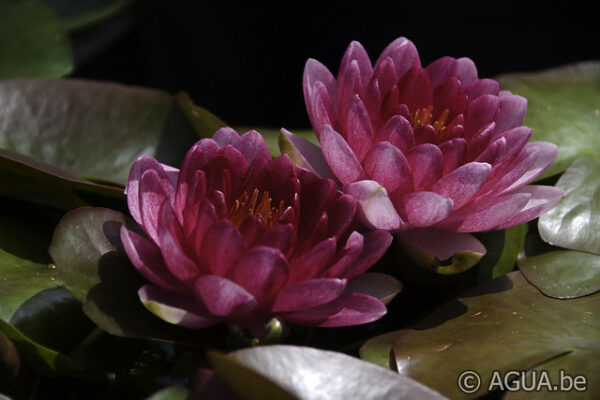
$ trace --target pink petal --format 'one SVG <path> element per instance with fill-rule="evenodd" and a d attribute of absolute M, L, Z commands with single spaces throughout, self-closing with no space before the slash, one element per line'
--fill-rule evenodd
<path fill-rule="evenodd" d="M 435 88 L 434 93 L 434 99 L 433 103 L 435 112 L 434 110 L 433 120 L 437 120 L 442 112 L 446 109 L 450 109 L 448 106 L 455 97 L 461 94 L 461 86 L 459 80 L 455 77 L 450 77 L 441 84 Z"/>
<path fill-rule="evenodd" d="M 399 238 L 413 247 L 423 252 L 434 256 L 441 261 L 449 259 L 458 252 L 466 251 L 478 253 L 482 255 L 486 253 L 485 247 L 472 234 L 439 230 L 435 228 L 424 228 L 405 231 L 398 234 Z"/>
<path fill-rule="evenodd" d="M 338 109 L 337 109 L 339 121 L 342 125 L 342 131 L 346 131 L 346 125 L 347 115 L 352 99 L 356 96 L 362 95 L 363 89 L 361 81 L 359 66 L 356 60 L 352 60 L 344 71 L 342 71 L 338 77 L 338 90 L 337 103 Z"/>
<path fill-rule="evenodd" d="M 300 196 L 300 208 L 299 212 L 302 217 L 302 223 L 298 227 L 298 239 L 301 243 L 306 240 L 308 236 L 312 235 L 316 225 L 317 225 L 331 199 L 335 194 L 336 189 L 334 184 L 331 180 L 317 179 L 311 182 L 307 179 L 311 177 L 301 172 L 299 177 L 302 184 Z"/>
<path fill-rule="evenodd" d="M 383 51 L 379 57 L 375 65 L 375 68 L 388 57 L 392 59 L 394 63 L 397 77 L 401 77 L 410 69 L 414 67 L 420 66 L 420 61 L 417 50 L 413 43 L 409 40 L 401 36 L 389 44 Z"/>
<path fill-rule="evenodd" d="M 142 156 L 135 161 L 131 169 L 125 191 L 127 195 L 128 207 L 133 218 L 138 224 L 142 225 L 141 209 L 140 208 L 139 187 L 141 178 L 144 172 L 148 170 L 152 170 L 156 171 L 160 178 L 168 183 L 173 181 L 170 176 L 172 173 L 165 170 L 166 166 L 160 163 L 153 158 L 148 156 Z M 169 171 L 178 171 L 170 167 L 169 167 Z"/>
<path fill-rule="evenodd" d="M 426 67 L 425 70 L 430 79 L 432 88 L 435 89 L 442 84 L 451 77 L 455 75 L 455 73 L 457 66 L 457 62 L 454 58 L 446 56 L 439 59 L 433 62 Z"/>
<path fill-rule="evenodd" d="M 406 153 L 406 157 L 409 163 L 412 172 L 414 185 L 416 190 L 424 189 L 429 187 L 441 177 L 443 165 L 442 162 L 442 153 L 438 146 L 429 143 L 425 143 L 414 147 Z"/>
<path fill-rule="evenodd" d="M 362 236 L 362 251 L 350 266 L 346 270 L 342 276 L 350 281 L 370 268 L 382 257 L 392 243 L 393 237 L 389 232 L 382 230 L 374 230 L 364 233 Z M 350 246 L 350 237 L 347 242 L 346 246 Z"/>
<path fill-rule="evenodd" d="M 332 99 L 336 99 L 337 86 L 337 82 L 336 80 L 328 69 L 318 61 L 314 59 L 310 59 L 306 62 L 303 77 L 303 91 L 306 107 L 313 125 L 318 132 L 319 132 L 321 124 L 319 124 L 313 112 L 315 100 L 315 94 L 314 90 L 316 82 L 321 82 L 321 86 L 328 94 L 328 98 Z"/>
<path fill-rule="evenodd" d="M 323 277 L 332 278 L 345 277 L 346 273 L 349 271 L 361 254 L 363 249 L 364 241 L 363 235 L 356 231 L 353 231 L 349 236 L 344 247 L 336 253 L 337 261 L 332 265 L 323 273 Z"/>
<path fill-rule="evenodd" d="M 348 47 L 342 59 L 338 76 L 342 76 L 352 61 L 356 61 L 359 69 L 362 87 L 366 87 L 373 73 L 373 69 L 368 54 L 362 45 L 356 41 L 352 41 Z"/>
<path fill-rule="evenodd" d="M 531 197 L 530 193 L 518 193 L 499 196 L 481 200 L 466 206 L 452 214 L 452 216 L 442 223 L 438 225 L 440 229 L 450 229 L 459 232 L 472 232 L 492 230 L 503 224 L 523 209 Z"/>
<path fill-rule="evenodd" d="M 365 324 L 376 320 L 382 317 L 386 312 L 386 306 L 379 300 L 367 295 L 356 293 L 349 294 L 347 293 L 342 295 L 332 302 L 318 306 L 309 310 L 288 314 L 282 317 L 290 322 L 303 325 L 325 327 L 333 327 Z"/>
<path fill-rule="evenodd" d="M 263 303 L 271 301 L 288 280 L 288 269 L 287 260 L 279 250 L 271 247 L 254 247 L 243 254 L 237 259 L 231 275 L 234 282 L 242 286 L 257 299 L 259 303 Z"/>
<path fill-rule="evenodd" d="M 474 63 L 471 59 L 465 57 L 457 59 L 456 73 L 460 80 L 463 87 L 469 85 L 477 79 L 477 72 L 476 67 Z"/>
<path fill-rule="evenodd" d="M 389 57 L 387 57 L 375 68 L 372 79 L 371 84 L 377 82 L 380 89 L 381 97 L 383 98 L 399 80 L 396 74 L 396 71 L 393 60 Z"/>
<path fill-rule="evenodd" d="M 369 150 L 363 162 L 364 170 L 371 179 L 376 181 L 383 185 L 386 189 L 390 193 L 400 187 L 406 192 L 411 191 L 413 187 L 413 182 L 411 170 L 407 159 L 399 149 L 386 141 L 378 143 Z"/>
<path fill-rule="evenodd" d="M 428 76 L 424 69 L 416 67 L 411 69 L 399 80 L 398 85 L 399 98 L 398 101 L 399 104 L 406 104 L 411 112 L 427 107 L 433 103 L 433 90 Z"/>
<path fill-rule="evenodd" d="M 339 179 L 342 184 L 350 183 L 359 180 L 365 179 L 366 175 L 354 153 L 348 144 L 340 134 L 335 131 L 328 125 L 323 127 L 320 140 L 324 157 L 335 176 Z"/>
<path fill-rule="evenodd" d="M 331 263 L 336 251 L 337 241 L 335 238 L 328 238 L 320 242 L 301 255 L 295 256 L 291 259 L 289 267 L 290 273 L 290 281 L 298 281 L 312 279 L 321 276 L 323 272 Z"/>
<path fill-rule="evenodd" d="M 285 255 L 289 252 L 295 243 L 296 237 L 295 238 L 294 226 L 291 224 L 279 224 L 270 229 L 267 230 L 254 241 L 253 246 L 266 246 L 277 249 Z"/>
<path fill-rule="evenodd" d="M 217 216 L 214 207 L 206 198 L 205 200 L 184 211 L 184 215 L 186 222 L 183 226 L 184 230 L 184 234 L 193 250 L 196 257 L 200 260 L 203 240 L 206 232 L 217 220 Z M 210 271 L 207 266 L 205 273 Z"/>
<path fill-rule="evenodd" d="M 464 93 L 472 100 L 484 95 L 492 95 L 497 96 L 499 92 L 499 84 L 496 80 L 490 79 L 480 79 L 469 85 L 464 88 Z"/>
<path fill-rule="evenodd" d="M 155 169 L 148 169 L 143 173 L 139 182 L 139 204 L 141 216 L 142 226 L 150 238 L 156 243 L 158 243 L 158 224 L 160 209 L 163 203 L 170 203 L 173 201 L 175 189 L 170 180 L 165 177 L 160 175 Z"/>
<path fill-rule="evenodd" d="M 200 270 L 193 260 L 185 253 L 185 238 L 181 227 L 171 206 L 165 202 L 161 208 L 160 215 L 160 221 L 158 229 L 158 244 L 167 267 L 173 275 L 183 282 L 188 282 L 196 277 L 200 274 Z"/>
<path fill-rule="evenodd" d="M 194 297 L 178 295 L 155 286 L 145 285 L 138 290 L 138 295 L 143 305 L 156 315 L 167 322 L 177 325 L 192 329 L 199 329 L 211 326 L 220 321 L 213 318 L 207 311 Z"/>
<path fill-rule="evenodd" d="M 516 180 L 507 188 L 506 187 L 505 192 L 509 192 L 530 182 L 541 174 L 547 168 L 553 163 L 558 153 L 558 148 L 555 144 L 548 142 L 531 142 L 526 145 L 522 151 L 531 147 L 537 147 L 539 150 L 535 161 L 532 166 L 529 167 L 527 171 Z"/>
<path fill-rule="evenodd" d="M 409 149 L 415 146 L 415 139 L 412 124 L 405 118 L 399 115 L 395 115 L 387 121 L 381 132 L 383 133 L 377 137 L 377 141 L 387 141 L 398 148 L 405 153 Z"/>
<path fill-rule="evenodd" d="M 439 148 L 442 153 L 443 165 L 443 170 L 442 175 L 446 175 L 463 164 L 465 158 L 467 145 L 464 138 L 456 138 L 454 139 L 448 140 L 440 144 Z"/>
<path fill-rule="evenodd" d="M 443 177 L 432 186 L 431 190 L 446 198 L 452 199 L 454 205 L 454 209 L 458 209 L 468 202 L 471 198 L 477 194 L 484 184 L 489 176 L 492 169 L 491 165 L 486 163 L 472 162 L 460 167 Z"/>
<path fill-rule="evenodd" d="M 529 185 L 512 193 L 526 193 L 531 194 L 531 197 L 525 206 L 521 210 L 521 211 L 496 228 L 497 229 L 503 229 L 523 223 L 532 220 L 556 205 L 564 194 L 563 190 L 559 188 L 549 186 L 533 185 Z"/>
<path fill-rule="evenodd" d="M 466 124 L 465 139 L 470 140 L 472 135 L 488 124 L 496 119 L 500 105 L 500 101 L 499 97 L 491 95 L 484 95 L 475 99 L 469 103 L 466 119 Z"/>
<path fill-rule="evenodd" d="M 203 169 L 210 157 L 218 151 L 220 145 L 211 139 L 202 139 L 193 146 L 187 153 L 182 163 L 181 170 L 178 178 L 177 187 L 177 193 L 175 205 L 176 210 L 179 214 L 184 208 L 188 199 L 188 193 L 190 190 L 190 185 L 194 183 L 195 176 Z M 195 184 L 197 188 L 200 183 L 197 182 Z M 199 196 L 193 196 L 197 198 Z"/>
<path fill-rule="evenodd" d="M 343 189 L 344 192 L 349 194 L 355 198 L 360 206 L 360 210 L 359 214 L 363 223 L 368 227 L 372 229 L 382 229 L 392 231 L 404 228 L 406 224 L 400 217 L 394 207 L 384 187 L 372 180 L 363 180 L 346 185 Z"/>
<path fill-rule="evenodd" d="M 518 95 L 506 94 L 500 95 L 500 107 L 498 115 L 496 119 L 497 129 L 500 132 L 513 128 L 518 127 L 523 123 L 527 110 L 527 99 Z"/>
<path fill-rule="evenodd" d="M 324 158 L 320 147 L 301 137 L 295 135 L 283 128 L 281 129 L 280 150 L 281 152 L 288 155 L 294 164 L 308 169 L 323 178 L 335 179 Z"/>
<path fill-rule="evenodd" d="M 188 288 L 183 283 L 173 276 L 164 263 L 162 256 L 158 247 L 140 235 L 128 229 L 123 225 L 120 232 L 124 249 L 133 265 L 143 277 L 155 284 L 168 290 L 185 294 Z"/>
<path fill-rule="evenodd" d="M 333 301 L 342 294 L 346 286 L 346 280 L 342 279 L 333 279 L 319 278 L 306 281 L 294 283 L 285 287 L 280 291 L 275 300 L 271 310 L 276 313 L 283 312 L 289 312 L 306 310 Z"/>
<path fill-rule="evenodd" d="M 248 164 L 250 164 L 258 157 L 263 157 L 267 159 L 271 158 L 268 148 L 262 136 L 256 131 L 252 130 L 247 132 L 240 136 L 234 129 L 225 127 L 220 129 L 213 135 L 213 139 L 222 147 L 229 145 L 233 146 L 245 156 Z"/>
<path fill-rule="evenodd" d="M 360 162 L 372 146 L 374 137 L 373 130 L 367 111 L 361 99 L 356 95 L 350 102 L 347 114 L 346 131 L 346 138 L 348 143 L 357 157 Z"/>
<path fill-rule="evenodd" d="M 211 275 L 204 275 L 196 281 L 194 289 L 194 296 L 204 304 L 206 308 L 213 316 L 222 318 L 223 320 L 234 323 L 244 321 L 252 320 L 259 309 L 259 304 L 252 294 L 251 294 L 242 287 L 228 279 L 219 276 Z"/>
<path fill-rule="evenodd" d="M 443 220 L 449 215 L 452 210 L 453 205 L 453 201 L 434 192 L 422 191 L 418 191 L 405 194 L 393 199 L 398 208 L 402 216 L 408 223 L 412 227 L 424 227 L 433 225 Z"/>
<path fill-rule="evenodd" d="M 322 128 L 326 125 L 330 125 L 336 128 L 340 129 L 335 109 L 335 105 L 330 93 L 321 81 L 315 83 L 312 91 L 313 93 L 312 103 L 310 104 L 309 115 L 317 137 L 320 138 Z"/>
<path fill-rule="evenodd" d="M 240 181 L 248 169 L 248 164 L 246 158 L 241 152 L 231 145 L 227 146 L 218 150 L 206 164 L 203 169 L 205 174 L 206 184 L 206 193 L 210 193 L 216 190 L 220 191 L 228 198 L 232 190 L 240 184 Z"/>
<path fill-rule="evenodd" d="M 213 274 L 220 276 L 226 276 L 229 272 L 237 259 L 245 249 L 243 238 L 239 230 L 233 223 L 228 220 L 222 220 L 212 225 L 205 233 L 202 242 L 200 253 L 199 261 L 206 265 L 207 270 L 212 271 Z"/>
<path fill-rule="evenodd" d="M 357 204 L 352 196 L 345 194 L 339 196 L 334 200 L 331 203 L 327 210 L 328 220 L 326 236 L 329 237 L 335 237 L 337 238 L 346 233 L 348 229 L 354 222 L 357 209 Z"/>

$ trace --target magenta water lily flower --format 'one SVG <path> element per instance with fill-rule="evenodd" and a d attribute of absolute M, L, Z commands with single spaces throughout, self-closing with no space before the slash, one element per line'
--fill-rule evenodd
<path fill-rule="evenodd" d="M 459 251 L 485 252 L 485 248 L 469 232 L 503 229 L 531 220 L 556 204 L 563 192 L 555 187 L 526 185 L 544 171 L 556 158 L 557 146 L 546 142 L 528 142 L 532 129 L 522 125 L 528 104 L 524 98 L 499 89 L 498 81 L 478 78 L 475 64 L 467 58 L 444 57 L 423 68 L 413 42 L 401 37 L 388 46 L 373 65 L 360 43 L 352 42 L 343 57 L 337 79 L 318 61 L 311 59 L 306 63 L 303 85 L 306 106 L 321 148 L 283 130 L 282 147 L 298 163 L 321 175 L 334 178 L 342 189 L 360 202 L 364 222 L 369 226 L 399 233 L 400 237 L 418 249 L 444 260 Z"/>
<path fill-rule="evenodd" d="M 202 139 L 188 152 L 180 170 L 166 166 L 147 156 L 139 158 L 132 167 L 126 190 L 130 213 L 144 231 L 147 238 L 124 227 L 121 232 L 122 243 L 130 259 L 139 272 L 151 282 L 138 290 L 139 297 L 147 308 L 166 321 L 191 328 L 203 328 L 222 321 L 250 329 L 258 336 L 267 321 L 274 316 L 295 323 L 314 326 L 340 326 L 361 324 L 380 318 L 386 310 L 382 301 L 365 294 L 349 292 L 346 284 L 374 264 L 390 245 L 391 235 L 382 229 L 361 233 L 356 230 L 357 203 L 352 197 L 336 190 L 334 182 L 295 166 L 285 154 L 273 160 L 260 133 L 250 131 L 240 137 L 232 128 L 218 130 L 212 139 Z"/>

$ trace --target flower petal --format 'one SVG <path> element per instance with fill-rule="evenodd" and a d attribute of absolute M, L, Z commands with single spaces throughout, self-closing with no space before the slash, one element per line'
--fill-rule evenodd
<path fill-rule="evenodd" d="M 446 198 L 452 199 L 454 205 L 454 209 L 458 209 L 468 202 L 471 198 L 477 194 L 486 181 L 492 169 L 491 165 L 486 163 L 472 162 L 460 167 L 440 179 L 432 186 L 431 190 Z"/>
<path fill-rule="evenodd" d="M 243 238 L 239 230 L 233 223 L 228 220 L 221 220 L 212 225 L 206 232 L 202 241 L 199 261 L 204 264 L 207 270 L 218 276 L 226 276 L 229 272 L 237 259 L 245 249 Z"/>
<path fill-rule="evenodd" d="M 466 251 L 478 253 L 482 255 L 486 253 L 485 247 L 472 234 L 440 230 L 435 228 L 424 228 L 420 229 L 409 230 L 398 234 L 399 238 L 413 247 L 423 252 L 434 256 L 441 261 L 449 259 L 458 252 Z"/>
<path fill-rule="evenodd" d="M 362 235 L 362 251 L 356 259 L 346 270 L 342 276 L 347 279 L 352 280 L 374 265 L 384 254 L 392 243 L 393 237 L 389 232 L 382 230 L 373 230 Z M 351 242 L 349 237 L 347 245 Z"/>
<path fill-rule="evenodd" d="M 473 61 L 468 58 L 465 57 L 457 59 L 456 74 L 460 80 L 463 87 L 469 85 L 477 79 L 477 70 L 475 65 Z"/>
<path fill-rule="evenodd" d="M 503 229 L 523 223 L 532 220 L 556 205 L 564 194 L 563 190 L 555 187 L 538 185 L 529 185 L 518 190 L 515 192 L 522 193 L 527 193 L 531 195 L 530 199 L 520 212 L 513 216 L 496 228 L 497 229 Z"/>
<path fill-rule="evenodd" d="M 443 220 L 449 215 L 452 210 L 453 204 L 452 200 L 433 192 L 423 191 L 418 191 L 405 194 L 393 199 L 399 210 L 402 217 L 408 222 L 411 227 L 424 227 L 433 225 Z"/>
<path fill-rule="evenodd" d="M 141 176 L 139 183 L 139 210 L 141 214 L 141 224 L 148 236 L 156 243 L 158 243 L 158 225 L 160 209 L 163 203 L 170 203 L 174 197 L 175 188 L 171 181 L 158 173 L 155 169 L 147 169 Z"/>
<path fill-rule="evenodd" d="M 279 142 L 280 151 L 284 154 L 288 155 L 293 163 L 297 165 L 308 169 L 323 178 L 335 179 L 324 158 L 320 147 L 299 136 L 294 135 L 282 127 Z"/>
<path fill-rule="evenodd" d="M 414 112 L 415 111 L 427 107 L 433 103 L 433 90 L 428 76 L 425 70 L 419 67 L 414 67 L 406 72 L 398 82 L 398 90 L 399 94 L 398 103 L 407 105 L 410 111 Z"/>
<path fill-rule="evenodd" d="M 555 144 L 548 142 L 531 142 L 526 145 L 522 151 L 530 147 L 537 147 L 539 150 L 535 162 L 529 167 L 527 171 L 516 180 L 508 187 L 504 191 L 509 192 L 526 184 L 541 175 L 544 170 L 550 166 L 555 159 L 558 153 L 558 148 Z"/>
<path fill-rule="evenodd" d="M 466 117 L 465 135 L 465 139 L 470 140 L 474 133 L 478 131 L 483 127 L 494 121 L 498 113 L 500 105 L 500 101 L 499 97 L 491 95 L 484 95 L 470 101 Z"/>
<path fill-rule="evenodd" d="M 365 324 L 376 320 L 382 317 L 386 312 L 386 307 L 381 301 L 370 296 L 358 293 L 347 293 L 342 295 L 332 302 L 318 306 L 309 310 L 288 314 L 282 317 L 290 322 L 303 325 L 323 327 L 333 327 Z"/>
<path fill-rule="evenodd" d="M 153 283 L 159 286 L 175 292 L 186 293 L 188 288 L 171 273 L 164 263 L 162 256 L 159 249 L 156 245 L 140 235 L 128 229 L 123 225 L 121 228 L 121 239 L 124 249 L 134 266 L 141 275 Z"/>
<path fill-rule="evenodd" d="M 298 311 L 306 310 L 333 301 L 342 294 L 346 286 L 346 280 L 342 279 L 333 279 L 319 278 L 291 284 L 285 287 L 280 291 L 275 300 L 271 310 L 276 313 Z"/>
<path fill-rule="evenodd" d="M 374 139 L 373 130 L 367 111 L 361 99 L 356 95 L 350 102 L 347 114 L 346 131 L 347 141 L 357 157 L 358 161 L 362 161 L 365 155 L 371 147 Z"/>
<path fill-rule="evenodd" d="M 405 193 L 413 189 L 413 182 L 411 170 L 407 159 L 400 149 L 386 141 L 378 143 L 370 149 L 363 161 L 364 170 L 371 179 L 378 182 L 390 193 L 398 188 L 402 188 Z"/>
<path fill-rule="evenodd" d="M 254 247 L 240 256 L 237 260 L 231 274 L 233 281 L 242 286 L 258 300 L 262 305 L 266 302 L 270 302 L 285 284 L 288 278 L 288 269 L 287 260 L 279 250 L 271 247 Z"/>
<path fill-rule="evenodd" d="M 213 140 L 218 143 L 221 147 L 225 147 L 228 145 L 232 145 L 243 154 L 246 159 L 248 164 L 250 164 L 258 157 L 271 158 L 267 145 L 260 133 L 254 130 L 249 131 L 240 136 L 236 131 L 229 127 L 225 127 L 218 130 L 213 136 Z"/>
<path fill-rule="evenodd" d="M 499 93 L 499 85 L 498 81 L 491 79 L 480 79 L 465 87 L 463 92 L 472 100 L 484 95 L 492 95 L 497 96 Z"/>
<path fill-rule="evenodd" d="M 437 145 L 429 143 L 425 143 L 414 147 L 407 152 L 406 157 L 411 168 L 415 190 L 427 189 L 441 177 L 443 167 L 442 158 L 442 153 Z"/>
<path fill-rule="evenodd" d="M 392 42 L 383 50 L 376 63 L 375 68 L 388 57 L 393 60 L 396 71 L 396 76 L 400 78 L 410 69 L 421 65 L 417 50 L 413 43 L 409 40 L 403 37 L 401 37 L 396 39 Z"/>
<path fill-rule="evenodd" d="M 171 206 L 166 201 L 161 208 L 159 225 L 158 230 L 158 245 L 160 249 L 166 265 L 172 274 L 183 282 L 188 282 L 194 279 L 200 274 L 200 270 L 193 260 L 185 253 L 185 241 L 183 231 Z"/>
<path fill-rule="evenodd" d="M 457 66 L 457 61 L 452 57 L 445 56 L 433 62 L 426 67 L 425 70 L 430 79 L 433 90 L 445 82 L 451 77 L 455 75 L 455 73 Z"/>
<path fill-rule="evenodd" d="M 340 66 L 339 76 L 342 76 L 352 61 L 356 61 L 359 71 L 362 87 L 366 87 L 373 73 L 373 69 L 368 54 L 362 45 L 356 41 L 352 41 L 348 47 L 342 59 Z"/>
<path fill-rule="evenodd" d="M 466 142 L 464 138 L 459 137 L 454 139 L 448 140 L 440 144 L 439 148 L 442 153 L 443 165 L 443 170 L 442 175 L 444 176 L 457 168 L 463 164 L 465 158 L 467 146 Z"/>
<path fill-rule="evenodd" d="M 319 132 L 322 124 L 320 124 L 313 111 L 315 102 L 315 94 L 314 90 L 316 82 L 321 82 L 321 86 L 328 94 L 328 99 L 336 99 L 337 85 L 337 81 L 326 67 L 318 61 L 314 59 L 308 59 L 305 65 L 303 76 L 303 91 L 305 102 L 311 121 L 317 132 Z"/>
<path fill-rule="evenodd" d="M 332 171 L 342 184 L 347 184 L 359 180 L 365 179 L 366 175 L 356 156 L 348 144 L 341 135 L 332 129 L 330 125 L 325 125 L 322 130 L 320 138 L 324 157 Z"/>
<path fill-rule="evenodd" d="M 220 321 L 211 316 L 198 300 L 191 296 L 181 296 L 158 287 L 148 285 L 144 285 L 138 291 L 138 295 L 143 305 L 150 311 L 165 321 L 170 323 L 192 329 L 199 329 L 211 326 Z"/>
<path fill-rule="evenodd" d="M 237 322 L 251 320 L 259 308 L 259 304 L 255 298 L 247 291 L 242 287 L 228 279 L 213 275 L 204 275 L 196 281 L 194 289 L 194 294 L 205 306 L 209 313 L 215 317 L 219 317 L 228 322 Z"/>
<path fill-rule="evenodd" d="M 400 217 L 394 207 L 384 187 L 372 180 L 363 180 L 346 185 L 343 189 L 344 192 L 349 194 L 355 198 L 360 206 L 359 214 L 364 224 L 371 229 L 382 229 L 390 231 L 404 228 L 406 224 Z"/>
<path fill-rule="evenodd" d="M 527 99 L 520 96 L 511 94 L 508 92 L 503 92 L 500 96 L 500 107 L 498 115 L 496 119 L 497 129 L 500 132 L 520 126 L 523 122 L 527 111 Z"/>

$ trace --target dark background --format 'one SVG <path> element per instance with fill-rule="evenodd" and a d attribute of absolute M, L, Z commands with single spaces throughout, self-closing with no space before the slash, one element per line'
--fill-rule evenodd
<path fill-rule="evenodd" d="M 73 38 L 77 64 L 75 77 L 114 81 L 166 90 L 173 93 L 182 90 L 190 94 L 194 102 L 207 108 L 233 126 L 309 128 L 302 96 L 302 73 L 306 59 L 310 57 L 320 60 L 335 74 L 344 51 L 351 40 L 361 41 L 374 61 L 388 43 L 399 36 L 405 36 L 415 42 L 424 66 L 442 56 L 469 57 L 476 62 L 480 77 L 493 77 L 501 73 L 538 70 L 573 62 L 600 58 L 600 33 L 597 15 L 590 9 L 593 2 L 563 1 L 555 3 L 548 1 L 368 1 L 324 1 L 320 2 L 282 1 L 275 3 L 179 0 L 142 0 L 132 4 L 126 11 L 93 29 L 77 33 Z"/>

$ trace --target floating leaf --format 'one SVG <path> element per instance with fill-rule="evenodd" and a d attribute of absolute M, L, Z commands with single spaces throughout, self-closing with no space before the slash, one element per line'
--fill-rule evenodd
<path fill-rule="evenodd" d="M 137 229 L 133 222 L 117 211 L 101 208 L 80 208 L 67 214 L 57 226 L 49 250 L 57 268 L 59 278 L 74 296 L 83 302 L 83 309 L 87 316 L 101 328 L 117 336 L 197 343 L 209 340 L 218 341 L 223 334 L 207 328 L 199 332 L 168 324 L 155 316 L 144 308 L 138 297 L 137 292 L 143 281 L 128 259 L 122 247 L 120 236 L 120 228 L 124 223 L 131 229 Z"/>
<path fill-rule="evenodd" d="M 528 111 L 524 123 L 533 128 L 532 140 L 550 141 L 558 145 L 559 153 L 555 162 L 542 174 L 541 178 L 552 176 L 566 170 L 575 159 L 586 154 L 600 155 L 600 113 L 598 107 L 600 103 L 600 62 L 585 62 L 534 73 L 509 74 L 499 77 L 500 86 L 528 99 Z"/>
<path fill-rule="evenodd" d="M 495 280 L 486 282 L 460 296 L 458 300 L 447 303 L 411 329 L 396 331 L 394 340 L 391 334 L 368 341 L 361 350 L 361 355 L 367 359 L 382 360 L 383 345 L 393 342 L 393 360 L 398 371 L 454 399 L 471 398 L 487 391 L 494 369 L 504 373 L 510 370 L 527 370 L 558 357 L 567 364 L 569 357 L 578 357 L 583 368 L 588 376 L 597 376 L 597 369 L 585 369 L 595 363 L 587 357 L 599 352 L 600 320 L 597 312 L 600 307 L 600 295 L 593 295 L 571 300 L 558 300 L 546 297 L 524 279 L 520 272 L 516 271 Z M 457 384 L 458 377 L 466 370 L 476 371 L 481 378 L 481 388 L 473 394 L 462 393 Z M 587 393 L 593 397 L 600 395 L 600 385 L 592 385 Z"/>
<path fill-rule="evenodd" d="M 77 1 L 71 1 L 53 2 L 54 9 L 60 17 L 63 27 L 68 31 L 75 31 L 87 28 L 108 19 L 124 9 L 130 2 L 129 0 L 79 0 Z"/>
<path fill-rule="evenodd" d="M 555 185 L 564 190 L 565 194 L 558 205 L 541 216 L 538 225 L 539 233 L 544 240 L 552 245 L 570 249 L 600 254 L 600 156 L 587 156 L 577 159 L 561 177 Z"/>
<path fill-rule="evenodd" d="M 97 180 L 125 184 L 131 165 L 141 155 L 151 155 L 166 164 L 179 165 L 187 151 L 199 138 L 172 96 L 160 91 L 120 85 L 79 80 L 16 79 L 0 82 L 0 147 L 25 155 L 80 177 L 91 177 Z"/>
<path fill-rule="evenodd" d="M 344 354 L 305 347 L 276 345 L 258 347 L 238 351 L 225 355 L 209 352 L 209 358 L 218 374 L 233 390 L 237 395 L 246 400 L 271 399 L 309 399 L 322 398 L 343 399 L 348 398 L 366 399 L 442 399 L 442 396 L 428 388 L 408 378 Z"/>
<path fill-rule="evenodd" d="M 73 68 L 72 54 L 70 46 L 59 20 L 52 10 L 41 1 L 33 0 L 2 0 L 0 6 L 0 79 L 19 77 L 61 77 L 71 72 Z"/>
<path fill-rule="evenodd" d="M 483 232 L 480 239 L 488 251 L 478 264 L 479 270 L 480 281 L 494 279 L 512 271 L 515 267 L 519 253 L 523 246 L 528 229 L 528 224 L 522 224 L 500 231 Z"/>

